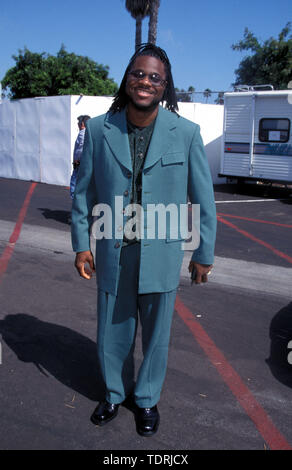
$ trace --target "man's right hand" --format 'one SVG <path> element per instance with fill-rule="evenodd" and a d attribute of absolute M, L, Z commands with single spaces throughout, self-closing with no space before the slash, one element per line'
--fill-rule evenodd
<path fill-rule="evenodd" d="M 95 272 L 95 269 L 93 257 L 91 251 L 87 250 L 89 251 L 85 251 L 76 253 L 75 264 L 75 266 L 80 276 L 88 280 L 91 279 L 93 272 Z M 90 268 L 86 267 L 86 264 L 88 264 Z"/>

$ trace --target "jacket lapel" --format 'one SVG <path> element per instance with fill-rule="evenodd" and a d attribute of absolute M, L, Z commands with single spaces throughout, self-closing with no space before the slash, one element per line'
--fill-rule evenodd
<path fill-rule="evenodd" d="M 146 158 L 144 165 L 144 170 L 152 166 L 172 147 L 174 147 L 175 141 L 175 135 L 176 121 L 177 117 L 170 112 L 159 106 L 159 111 L 157 116 L 153 133 L 150 143 Z"/>
<path fill-rule="evenodd" d="M 107 142 L 113 153 L 122 165 L 132 172 L 132 166 L 128 134 L 127 127 L 127 123 L 126 119 L 125 110 L 112 114 L 108 114 L 105 120 L 105 129 L 104 134 Z"/>
<path fill-rule="evenodd" d="M 175 147 L 175 133 L 177 116 L 159 106 L 159 110 L 157 116 L 153 133 L 144 165 L 144 170 L 154 165 L 163 155 L 167 153 L 169 149 Z M 108 114 L 105 120 L 105 130 L 104 134 L 108 144 L 118 161 L 131 172 L 133 171 L 130 150 L 127 126 L 126 114 L 125 109 L 123 111 L 112 114 Z"/>

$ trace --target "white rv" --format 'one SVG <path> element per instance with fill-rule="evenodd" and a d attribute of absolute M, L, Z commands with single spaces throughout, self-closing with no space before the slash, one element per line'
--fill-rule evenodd
<path fill-rule="evenodd" d="M 255 87 L 247 87 L 241 91 L 224 93 L 224 121 L 220 171 L 219 176 L 235 177 L 239 180 L 249 179 L 288 183 L 292 183 L 292 138 L 291 134 L 292 108 L 292 90 L 274 91 L 256 91 Z"/>

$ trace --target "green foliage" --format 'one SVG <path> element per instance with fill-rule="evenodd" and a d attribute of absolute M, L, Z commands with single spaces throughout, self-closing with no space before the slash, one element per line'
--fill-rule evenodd
<path fill-rule="evenodd" d="M 288 83 L 292 78 L 292 35 L 290 34 L 291 28 L 290 21 L 282 30 L 277 39 L 272 37 L 265 41 L 261 45 L 252 32 L 245 28 L 244 35 L 244 39 L 231 46 L 233 50 L 243 51 L 250 50 L 253 54 L 246 57 L 241 61 L 238 68 L 235 72 L 236 76 L 236 80 L 233 86 L 241 84 L 250 85 L 256 85 L 269 84 L 273 85 L 275 89 L 287 89 Z"/>
<path fill-rule="evenodd" d="M 8 96 L 13 99 L 25 98 L 39 96 L 52 96 L 76 94 L 93 95 L 114 95 L 118 88 L 112 79 L 108 78 L 109 67 L 101 65 L 84 56 L 79 56 L 73 53 L 68 53 L 62 45 L 56 56 L 51 55 L 44 53 L 34 53 L 30 51 L 25 47 L 24 50 L 19 50 L 19 54 L 12 56 L 17 65 L 8 70 L 2 81 L 3 90 L 9 90 Z"/>
<path fill-rule="evenodd" d="M 126 5 L 125 3 L 126 8 L 130 13 L 133 18 L 135 19 L 138 17 L 144 18 L 149 12 L 150 1 L 148 0 L 126 0 Z"/>

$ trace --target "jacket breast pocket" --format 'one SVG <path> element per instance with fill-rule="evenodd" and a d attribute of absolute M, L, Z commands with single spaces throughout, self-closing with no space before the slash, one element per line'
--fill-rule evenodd
<path fill-rule="evenodd" d="M 182 165 L 185 161 L 185 156 L 184 152 L 171 152 L 173 153 L 168 153 L 162 156 L 162 164 L 163 166 L 170 165 L 180 164 Z"/>

